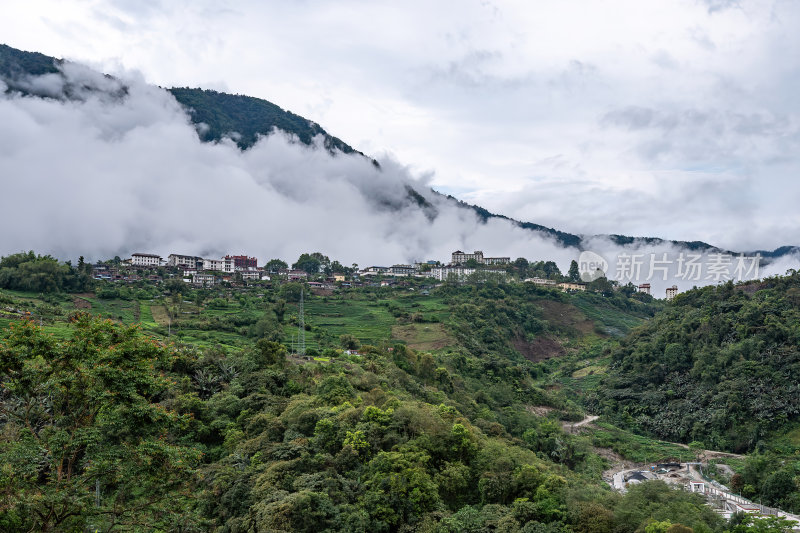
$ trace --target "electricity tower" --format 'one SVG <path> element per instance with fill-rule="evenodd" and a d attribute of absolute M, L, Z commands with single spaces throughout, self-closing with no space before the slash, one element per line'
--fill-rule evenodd
<path fill-rule="evenodd" d="M 303 291 L 301 288 L 301 295 L 299 304 L 298 319 L 298 327 L 297 350 L 298 355 L 302 356 L 306 356 L 305 330 L 304 315 L 304 300 Z"/>

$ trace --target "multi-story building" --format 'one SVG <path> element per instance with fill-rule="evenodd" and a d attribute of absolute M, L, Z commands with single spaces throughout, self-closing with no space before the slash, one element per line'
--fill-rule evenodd
<path fill-rule="evenodd" d="M 471 260 L 475 260 L 478 264 L 489 265 L 505 265 L 511 262 L 510 257 L 485 257 L 483 251 L 475 251 L 472 253 L 466 253 L 459 250 L 452 253 L 451 259 L 451 263 L 455 265 L 462 265 Z"/>
<path fill-rule="evenodd" d="M 558 283 L 558 287 L 560 287 L 564 292 L 575 291 L 586 291 L 586 285 L 582 283 L 572 282 L 565 282 L 563 283 Z"/>
<path fill-rule="evenodd" d="M 468 260 L 475 260 L 479 264 L 483 264 L 484 260 L 484 256 L 482 251 L 475 251 L 472 253 L 466 253 L 459 250 L 453 252 L 451 258 L 451 263 L 455 265 L 461 265 L 465 264 Z"/>
<path fill-rule="evenodd" d="M 556 286 L 556 281 L 543 278 L 534 277 L 532 278 L 528 278 L 523 281 L 527 282 L 532 283 L 536 285 L 547 286 Z"/>
<path fill-rule="evenodd" d="M 413 265 L 397 264 L 391 267 L 391 273 L 396 276 L 412 276 L 418 271 Z"/>
<path fill-rule="evenodd" d="M 206 287 L 215 285 L 217 282 L 217 276 L 213 274 L 199 272 L 192 275 L 192 281 L 193 285 Z"/>
<path fill-rule="evenodd" d="M 678 286 L 674 285 L 671 287 L 666 288 L 666 300 L 668 301 L 673 299 L 678 293 Z"/>
<path fill-rule="evenodd" d="M 202 266 L 203 270 L 218 271 L 224 271 L 225 265 L 225 261 L 222 259 L 202 259 Z"/>
<path fill-rule="evenodd" d="M 460 266 L 450 265 L 452 266 L 437 267 L 430 269 L 430 276 L 441 281 L 452 279 L 462 280 L 468 276 L 475 273 L 476 269 Z"/>
<path fill-rule="evenodd" d="M 375 266 L 371 266 L 362 270 L 359 274 L 366 276 L 375 276 L 375 275 L 391 273 L 391 267 Z"/>
<path fill-rule="evenodd" d="M 638 286 L 638 292 L 644 293 L 650 295 L 651 293 L 651 285 L 648 283 L 643 283 Z"/>
<path fill-rule="evenodd" d="M 131 266 L 152 267 L 157 267 L 162 265 L 163 263 L 161 256 L 155 254 L 141 253 L 133 253 L 131 259 Z"/>
<path fill-rule="evenodd" d="M 232 260 L 233 271 L 237 271 L 254 270 L 257 268 L 257 258 L 253 257 L 249 257 L 245 255 L 233 255 L 235 256 L 226 255 L 224 259 L 227 263 L 227 261 Z"/>
<path fill-rule="evenodd" d="M 279 273 L 281 275 L 286 275 L 289 281 L 305 281 L 308 277 L 308 273 L 303 270 L 294 269 L 290 270 L 280 270 Z"/>
<path fill-rule="evenodd" d="M 167 266 L 188 269 L 195 269 L 202 265 L 203 259 L 200 257 L 176 254 L 170 254 L 167 259 Z"/>

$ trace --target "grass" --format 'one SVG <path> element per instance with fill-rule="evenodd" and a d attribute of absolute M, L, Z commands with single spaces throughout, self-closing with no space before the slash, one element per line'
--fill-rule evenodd
<path fill-rule="evenodd" d="M 800 426 L 798 426 L 779 435 L 777 435 L 770 440 L 771 447 L 785 454 L 795 454 L 800 448 Z"/>
<path fill-rule="evenodd" d="M 306 323 L 312 324 L 317 327 L 323 328 L 335 338 L 347 333 L 357 337 L 362 344 L 377 344 L 381 341 L 390 337 L 392 326 L 396 323 L 396 319 L 389 311 L 387 307 L 376 302 L 364 300 L 330 300 L 326 302 L 321 300 L 311 300 L 304 305 Z M 296 310 L 291 311 L 296 314 Z"/>
<path fill-rule="evenodd" d="M 411 323 L 413 324 L 398 325 L 392 326 L 392 338 L 405 342 L 412 349 L 424 351 L 432 351 L 456 344 L 456 340 L 449 335 L 441 323 Z"/>
<path fill-rule="evenodd" d="M 631 330 L 642 323 L 645 319 L 633 315 L 604 302 L 595 295 L 577 294 L 570 299 L 570 303 L 582 311 L 585 316 L 596 323 L 604 333 L 615 337 L 619 337 L 623 336 Z"/>
<path fill-rule="evenodd" d="M 585 378 L 589 376 L 597 375 L 601 375 L 605 373 L 607 369 L 607 365 L 590 365 L 573 372 L 572 377 L 575 378 Z"/>
<path fill-rule="evenodd" d="M 598 429 L 591 436 L 593 446 L 611 449 L 626 459 L 636 462 L 648 463 L 673 460 L 677 460 L 682 462 L 694 460 L 695 456 L 691 451 L 676 444 L 657 440 L 644 436 L 634 434 L 607 423 L 597 422 Z"/>
<path fill-rule="evenodd" d="M 166 327 L 169 325 L 170 321 L 169 317 L 167 313 L 166 307 L 162 305 L 151 305 L 149 309 L 155 323 L 159 326 Z"/>

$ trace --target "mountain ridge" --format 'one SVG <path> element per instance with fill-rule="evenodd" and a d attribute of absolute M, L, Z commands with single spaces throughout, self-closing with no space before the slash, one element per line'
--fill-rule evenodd
<path fill-rule="evenodd" d="M 324 148 L 331 153 L 357 154 L 368 159 L 379 169 L 379 163 L 328 132 L 317 123 L 284 109 L 268 100 L 239 94 L 232 94 L 201 88 L 174 87 L 166 89 L 186 110 L 202 141 L 215 142 L 227 137 L 233 138 L 241 150 L 249 149 L 261 135 L 268 135 L 277 129 L 294 136 L 300 143 L 312 145 L 317 137 L 321 137 Z M 484 223 L 494 219 L 505 220 L 517 227 L 544 235 L 565 248 L 587 249 L 590 239 L 605 238 L 618 246 L 664 244 L 679 246 L 693 251 L 716 252 L 731 252 L 702 241 L 680 241 L 663 239 L 656 237 L 635 237 L 618 234 L 598 235 L 578 235 L 532 222 L 517 220 L 431 189 L 434 195 L 458 206 L 470 210 Z M 24 51 L 0 43 L 0 79 L 7 84 L 6 92 L 13 91 L 35 96 L 47 97 L 51 95 L 33 92 L 23 80 L 27 77 L 61 73 L 60 67 L 70 61 L 35 52 Z M 407 186 L 407 201 L 421 207 L 429 218 L 437 215 L 435 207 L 419 192 Z M 771 250 L 746 251 L 746 255 L 758 253 L 768 260 L 800 252 L 800 247 L 788 245 Z M 388 205 L 384 207 L 395 209 L 403 206 Z"/>

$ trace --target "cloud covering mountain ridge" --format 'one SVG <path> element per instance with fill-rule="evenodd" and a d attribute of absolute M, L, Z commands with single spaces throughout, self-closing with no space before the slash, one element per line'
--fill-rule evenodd
<path fill-rule="evenodd" d="M 137 73 L 123 72 L 112 78 L 75 63 L 63 62 L 41 75 L 21 75 L 0 85 L 0 175 L 5 183 L 0 208 L 14 229 L 7 228 L 0 244 L 0 255 L 31 249 L 65 258 L 83 255 L 94 260 L 139 251 L 217 256 L 236 251 L 258 256 L 262 261 L 274 257 L 292 260 L 302 252 L 318 250 L 341 261 L 374 264 L 448 258 L 453 249 L 483 249 L 489 254 L 557 261 L 563 270 L 580 252 L 547 234 L 509 219 L 486 215 L 429 189 L 429 176 L 417 175 L 392 158 L 381 158 L 379 168 L 361 154 L 330 151 L 321 135 L 309 146 L 279 130 L 264 136 L 243 152 L 232 138 L 203 143 L 188 112 L 168 91 L 148 84 Z M 676 242 L 609 237 L 582 237 L 579 246 L 612 257 L 633 251 L 644 253 L 681 252 L 689 247 Z M 796 259 L 789 257 L 771 268 L 783 270 Z"/>

